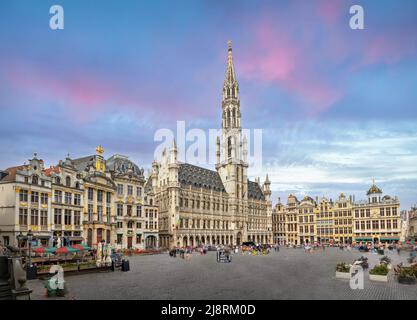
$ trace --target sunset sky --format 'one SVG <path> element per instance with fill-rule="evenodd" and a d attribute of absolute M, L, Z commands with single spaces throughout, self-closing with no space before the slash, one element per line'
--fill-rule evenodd
<path fill-rule="evenodd" d="M 221 115 L 221 93 L 227 58 L 227 40 L 232 40 L 235 66 L 240 88 L 242 127 L 263 129 L 263 171 L 249 169 L 250 179 L 269 173 L 274 200 L 289 194 L 335 197 L 341 192 L 364 198 L 373 178 L 386 194 L 400 196 L 402 210 L 417 202 L 417 1 L 396 0 L 314 1 L 243 0 L 101 1 L 62 0 L 46 1 L 1 0 L 0 5 L 0 169 L 22 164 L 35 152 L 49 165 L 55 164 L 69 153 L 72 158 L 93 154 L 97 145 L 102 144 L 108 157 L 115 153 L 127 155 L 146 171 L 150 166 L 155 148 L 154 133 L 161 128 L 175 128 L 178 120 L 185 120 L 188 128 L 219 128 Z M 65 11 L 65 30 L 52 31 L 49 27 L 49 7 L 55 4 L 62 5 Z M 349 9 L 352 4 L 361 4 L 365 12 L 365 30 L 351 30 Z"/>

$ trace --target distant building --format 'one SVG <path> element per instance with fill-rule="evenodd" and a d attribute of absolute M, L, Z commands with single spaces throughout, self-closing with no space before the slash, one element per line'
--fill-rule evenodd
<path fill-rule="evenodd" d="M 96 150 L 96 154 L 72 160 L 68 155 L 64 161 L 60 161 L 57 165 L 45 169 L 43 160 L 38 159 L 36 155 L 26 164 L 0 171 L 0 240 L 5 244 L 17 245 L 17 235 L 23 236 L 20 246 L 26 246 L 25 236 L 30 229 L 39 245 L 56 245 L 60 237 L 62 245 L 71 245 L 85 242 L 94 248 L 100 240 L 109 243 L 118 249 L 133 248 L 141 249 L 158 247 L 158 210 L 152 191 L 152 181 L 148 181 L 149 196 L 145 189 L 146 180 L 141 169 L 125 156 L 115 155 L 106 160 L 103 156 L 104 150 L 100 145 Z"/>
<path fill-rule="evenodd" d="M 382 196 L 382 190 L 373 183 L 367 194 L 368 199 L 365 201 L 361 201 L 354 204 L 354 241 L 391 242 L 395 242 L 400 240 L 401 234 L 400 207 L 400 202 L 398 197 L 392 197 L 388 195 Z"/>
<path fill-rule="evenodd" d="M 68 156 L 64 161 L 60 161 L 58 165 L 44 170 L 45 175 L 51 178 L 52 190 L 51 205 L 51 226 L 54 242 L 58 237 L 62 237 L 66 239 L 68 245 L 72 244 L 83 243 L 83 229 L 84 191 L 84 183 L 82 176 L 74 165 L 74 163 Z"/>
<path fill-rule="evenodd" d="M 346 197 L 342 192 L 336 201 L 323 198 L 314 200 L 307 195 L 300 201 L 293 195 L 289 196 L 286 206 L 279 200 L 273 211 L 273 217 L 274 243 L 295 245 L 316 243 L 343 244 L 349 244 L 355 242 L 396 242 L 402 239 L 402 225 L 400 214 L 400 203 L 398 197 L 392 197 L 388 195 L 382 196 L 382 190 L 373 183 L 367 193 L 367 200 L 355 202 L 353 196 Z"/>
<path fill-rule="evenodd" d="M 407 239 L 405 240 L 412 240 L 417 241 L 417 207 L 413 207 L 409 210 L 408 219 L 408 228 Z"/>
<path fill-rule="evenodd" d="M 44 160 L 38 159 L 36 153 L 33 158 L 29 160 L 29 163 L 9 168 L 1 172 L 0 179 L 0 234 L 3 244 L 17 246 L 26 247 L 27 243 L 25 237 L 18 245 L 17 236 L 20 235 L 25 236 L 30 229 L 39 242 L 46 245 L 52 235 L 50 209 L 51 211 L 51 179 L 43 173 L 44 167 Z"/>

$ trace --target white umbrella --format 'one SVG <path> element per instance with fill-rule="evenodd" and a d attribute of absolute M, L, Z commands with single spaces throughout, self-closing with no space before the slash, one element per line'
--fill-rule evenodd
<path fill-rule="evenodd" d="M 57 239 L 57 248 L 60 248 L 61 246 L 61 239 L 59 236 Z"/>

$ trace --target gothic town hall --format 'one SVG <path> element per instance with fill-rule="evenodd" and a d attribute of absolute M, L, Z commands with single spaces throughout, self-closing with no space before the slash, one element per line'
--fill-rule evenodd
<path fill-rule="evenodd" d="M 216 163 L 215 170 L 210 170 L 189 164 L 179 162 L 177 156 L 178 151 L 174 140 L 171 149 L 164 153 L 160 162 L 153 161 L 151 174 L 152 190 L 159 206 L 159 243 L 162 248 L 204 245 L 239 245 L 247 240 L 262 243 L 272 243 L 272 209 L 270 183 L 267 175 L 265 182 L 261 185 L 259 179 L 255 182 L 249 180 L 247 174 L 248 166 L 247 157 L 248 153 L 246 137 L 242 137 L 239 89 L 234 67 L 231 43 L 229 40 L 228 49 L 227 68 L 223 87 L 222 102 L 221 136 L 216 139 Z"/>

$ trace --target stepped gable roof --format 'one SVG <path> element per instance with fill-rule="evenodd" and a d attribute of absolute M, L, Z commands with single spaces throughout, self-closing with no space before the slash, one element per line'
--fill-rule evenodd
<path fill-rule="evenodd" d="M 179 181 L 182 187 L 192 186 L 217 191 L 221 191 L 225 192 L 225 189 L 219 174 L 215 171 L 189 164 L 184 163 L 179 165 Z"/>

